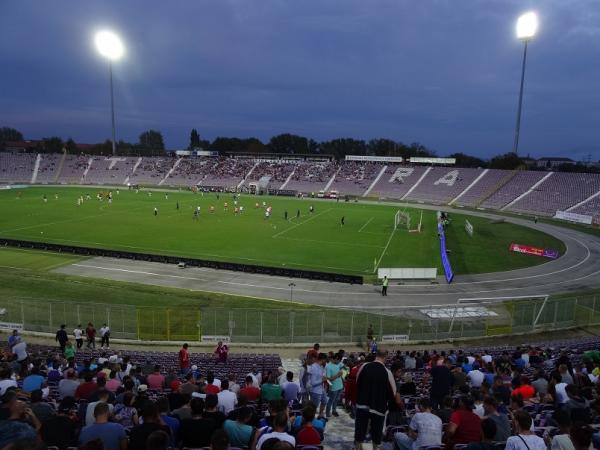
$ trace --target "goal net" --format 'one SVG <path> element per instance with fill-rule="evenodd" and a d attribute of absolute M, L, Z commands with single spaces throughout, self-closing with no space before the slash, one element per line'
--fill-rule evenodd
<path fill-rule="evenodd" d="M 405 227 L 410 232 L 421 232 L 423 213 L 423 211 L 420 212 L 420 216 L 417 224 L 415 228 L 411 228 L 411 217 L 410 213 L 406 212 L 407 211 L 398 210 L 394 217 L 394 230 L 398 229 L 398 227 Z"/>

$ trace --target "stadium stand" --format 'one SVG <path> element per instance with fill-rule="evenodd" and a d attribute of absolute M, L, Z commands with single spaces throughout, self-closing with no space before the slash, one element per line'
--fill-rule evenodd
<path fill-rule="evenodd" d="M 104 157 L 80 155 L 19 153 L 1 152 L 0 157 L 0 183 L 75 184 L 123 184 L 160 185 L 186 187 L 198 186 L 217 189 L 244 189 L 247 185 L 264 177 L 270 177 L 268 189 L 273 193 L 282 188 L 291 196 L 295 193 L 316 194 L 323 190 L 336 191 L 341 195 L 362 196 L 471 207 L 489 209 L 500 209 L 529 214 L 553 216 L 557 211 L 573 208 L 572 212 L 600 217 L 598 197 L 582 203 L 600 190 L 600 174 L 533 171 L 512 171 L 446 167 L 413 166 L 390 163 L 347 161 L 341 162 L 300 160 L 296 162 L 256 161 L 251 158 L 217 157 L 180 158 L 154 157 Z"/>
<path fill-rule="evenodd" d="M 77 350 L 70 340 L 64 348 L 26 344 L 25 338 L 14 332 L 0 350 L 0 447 L 22 439 L 40 439 L 47 445 L 62 448 L 84 444 L 95 436 L 97 425 L 109 420 L 120 439 L 129 441 L 129 448 L 144 448 L 150 433 L 159 427 L 138 424 L 139 417 L 150 423 L 154 422 L 151 413 L 157 409 L 171 448 L 204 447 L 223 430 L 231 446 L 255 449 L 250 436 L 255 432 L 260 446 L 260 437 L 278 427 L 278 415 L 284 420 L 280 434 L 274 436 L 301 445 L 327 445 L 328 434 L 339 438 L 338 424 L 357 415 L 357 401 L 369 402 L 370 394 L 360 388 L 368 363 L 378 357 L 390 371 L 390 387 L 385 396 L 387 415 L 383 438 L 405 449 L 406 436 L 398 434 L 420 426 L 417 405 L 433 404 L 435 429 L 430 429 L 434 446 L 458 449 L 482 439 L 479 429 L 481 418 L 490 417 L 498 426 L 490 449 L 516 448 L 510 442 L 522 432 L 510 418 L 525 413 L 532 433 L 524 436 L 544 436 L 550 445 L 554 439 L 578 442 L 573 430 L 585 429 L 586 445 L 574 448 L 588 448 L 600 438 L 600 401 L 596 393 L 600 387 L 600 337 L 594 336 L 566 340 L 534 342 L 518 346 L 469 347 L 434 350 L 352 353 L 341 350 L 324 354 L 317 345 L 302 356 L 290 383 L 278 354 L 238 354 L 208 353 L 166 352 L 86 348 L 85 342 Z M 322 380 L 322 372 L 330 379 L 342 372 L 342 390 L 337 409 L 346 409 L 340 418 L 335 408 L 317 408 L 308 402 L 309 397 L 317 396 L 312 378 Z M 99 400 L 111 404 L 109 417 L 93 417 Z M 311 423 L 318 433 L 307 433 L 301 416 L 312 418 L 318 416 Z M 476 424 L 473 435 L 460 428 L 468 420 Z M 352 435 L 335 450 L 354 447 Z M 99 436 L 109 443 L 109 432 Z"/>

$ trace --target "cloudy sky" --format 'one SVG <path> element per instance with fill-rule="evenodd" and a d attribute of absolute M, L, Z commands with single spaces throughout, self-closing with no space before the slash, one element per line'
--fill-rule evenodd
<path fill-rule="evenodd" d="M 541 24 L 539 35 L 529 46 L 520 150 L 533 156 L 556 155 L 600 159 L 600 0 L 180 0 L 74 1 L 0 0 L 0 126 L 15 126 L 29 138 L 57 135 L 81 142 L 98 142 L 110 136 L 108 66 L 93 47 L 93 33 L 107 27 L 121 33 L 128 51 L 114 69 L 118 138 L 135 142 L 140 132 L 151 127 L 163 131 L 168 149 L 187 147 L 190 128 L 196 127 L 204 139 L 220 136 L 257 137 L 265 141 L 274 134 L 291 132 L 321 140 L 339 137 L 371 138 L 385 137 L 406 142 L 419 142 L 443 155 L 458 151 L 486 157 L 512 149 L 523 44 L 515 38 L 514 24 L 520 13 L 532 9 L 538 12 Z"/>

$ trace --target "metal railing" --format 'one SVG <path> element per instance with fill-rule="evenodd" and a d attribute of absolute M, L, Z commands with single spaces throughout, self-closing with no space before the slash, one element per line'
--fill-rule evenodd
<path fill-rule="evenodd" d="M 80 323 L 84 328 L 90 321 L 99 329 L 105 322 L 110 326 L 112 338 L 166 341 L 201 341 L 203 336 L 228 336 L 232 342 L 247 343 L 307 343 L 318 342 L 361 343 L 365 341 L 367 329 L 371 326 L 376 336 L 396 335 L 412 341 L 430 341 L 463 338 L 472 338 L 533 332 L 547 329 L 555 330 L 581 326 L 600 325 L 600 296 L 589 295 L 563 298 L 528 298 L 493 300 L 438 306 L 404 307 L 387 313 L 340 309 L 232 309 L 181 307 L 144 307 L 128 305 L 57 301 L 44 301 L 22 298 L 0 298 L 0 327 L 9 328 L 14 324 L 26 330 L 53 333 L 64 323 L 70 331 Z"/>

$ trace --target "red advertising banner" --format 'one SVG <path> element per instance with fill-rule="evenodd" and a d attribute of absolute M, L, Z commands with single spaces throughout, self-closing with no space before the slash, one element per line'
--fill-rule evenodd
<path fill-rule="evenodd" d="M 518 244 L 512 243 L 510 246 L 510 250 L 516 252 L 538 256 L 545 257 L 553 259 L 557 258 L 559 256 L 557 251 L 549 249 L 545 249 L 533 247 L 525 245 Z"/>

